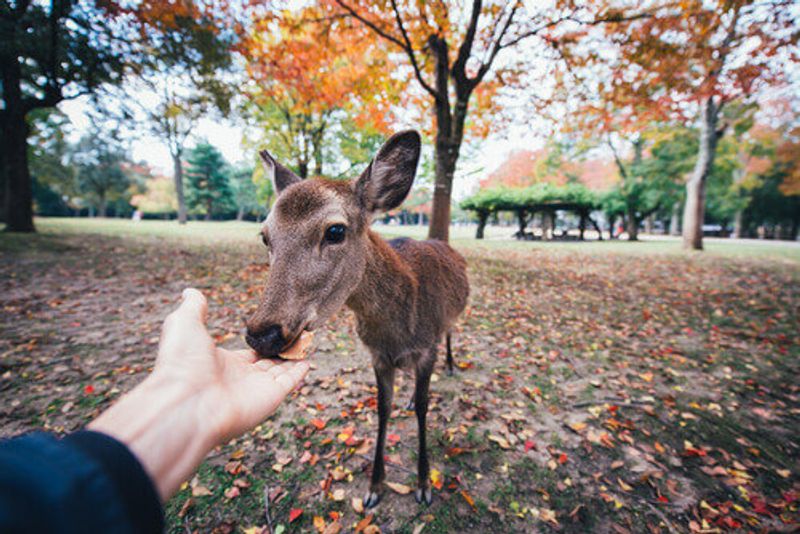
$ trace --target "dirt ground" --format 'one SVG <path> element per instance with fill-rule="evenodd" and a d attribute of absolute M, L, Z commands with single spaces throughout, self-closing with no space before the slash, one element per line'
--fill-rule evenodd
<path fill-rule="evenodd" d="M 387 480 L 393 484 L 375 510 L 362 510 L 377 423 L 374 380 L 367 355 L 357 345 L 352 314 L 344 309 L 316 336 L 312 370 L 303 387 L 274 416 L 243 437 L 218 448 L 166 506 L 169 532 L 210 532 L 426 532 L 797 532 L 800 527 L 800 380 L 800 264 L 784 258 L 606 252 L 602 249 L 490 248 L 472 245 L 459 247 L 468 260 L 472 292 L 470 306 L 453 340 L 458 373 L 448 378 L 440 362 L 433 382 L 429 424 L 429 447 L 435 496 L 430 508 L 414 502 L 417 436 L 415 417 L 403 409 L 414 385 L 409 375 L 399 379 L 389 437 Z M 242 319 L 253 310 L 267 272 L 256 236 L 192 239 L 158 234 L 103 235 L 49 225 L 37 237 L 0 235 L 0 436 L 41 429 L 62 433 L 77 429 L 146 375 L 156 350 L 160 324 L 186 285 L 201 288 L 210 299 L 209 327 L 219 344 L 242 349 Z"/>

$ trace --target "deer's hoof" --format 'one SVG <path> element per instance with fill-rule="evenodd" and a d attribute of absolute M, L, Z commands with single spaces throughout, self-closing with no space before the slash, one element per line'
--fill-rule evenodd
<path fill-rule="evenodd" d="M 418 488 L 415 492 L 415 498 L 417 503 L 421 504 L 424 502 L 429 507 L 432 503 L 432 490 L 429 488 Z"/>
<path fill-rule="evenodd" d="M 374 491 L 369 491 L 365 497 L 363 503 L 365 508 L 372 508 L 376 506 L 380 502 L 381 498 L 380 494 Z"/>
<path fill-rule="evenodd" d="M 410 411 L 414 411 L 415 409 L 415 403 L 414 399 L 410 399 L 408 403 L 405 408 L 405 410 Z"/>

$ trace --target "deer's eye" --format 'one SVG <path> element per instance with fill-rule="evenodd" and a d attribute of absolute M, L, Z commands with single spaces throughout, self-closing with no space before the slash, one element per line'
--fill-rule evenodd
<path fill-rule="evenodd" d="M 333 224 L 326 229 L 324 237 L 324 243 L 334 244 L 341 243 L 345 238 L 346 233 L 346 229 L 345 225 L 341 224 Z"/>

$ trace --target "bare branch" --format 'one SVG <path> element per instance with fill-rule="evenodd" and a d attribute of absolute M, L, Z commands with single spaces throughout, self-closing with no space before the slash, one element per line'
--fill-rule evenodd
<path fill-rule="evenodd" d="M 337 4 L 347 11 L 349 14 L 364 24 L 373 31 L 385 39 L 405 49 L 404 43 L 399 39 L 391 35 L 374 23 L 356 12 L 353 8 L 346 4 L 341 0 L 335 0 Z"/>
<path fill-rule="evenodd" d="M 472 10 L 469 22 L 465 36 L 459 49 L 458 54 L 451 71 L 454 78 L 460 81 L 466 80 L 466 64 L 471 54 L 481 10 L 482 8 L 482 0 L 473 0 Z"/>
<path fill-rule="evenodd" d="M 512 23 L 517 10 L 519 6 L 518 2 L 512 9 L 507 19 L 495 41 L 488 59 L 483 63 L 482 63 L 474 80 L 475 85 L 481 81 L 489 70 L 501 48 L 503 48 L 502 42 Z"/>
<path fill-rule="evenodd" d="M 436 98 L 438 98 L 438 94 L 436 90 L 431 87 L 424 79 L 416 58 L 411 41 L 406 31 L 397 5 L 396 0 L 391 0 L 392 7 L 394 12 L 396 21 L 401 32 L 405 44 L 404 48 L 410 60 L 417 79 L 426 91 Z"/>

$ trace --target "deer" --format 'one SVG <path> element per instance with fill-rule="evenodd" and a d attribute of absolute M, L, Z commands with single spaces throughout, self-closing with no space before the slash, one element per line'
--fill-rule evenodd
<path fill-rule="evenodd" d="M 268 278 L 255 312 L 246 321 L 246 342 L 260 357 L 273 357 L 292 346 L 304 331 L 314 331 L 345 305 L 355 313 L 357 335 L 370 354 L 377 385 L 378 430 L 369 488 L 363 501 L 366 508 L 375 507 L 382 498 L 385 476 L 384 453 L 387 428 L 392 407 L 395 375 L 398 369 L 412 369 L 415 377 L 414 394 L 408 408 L 415 411 L 418 427 L 417 503 L 432 504 L 426 439 L 426 421 L 431 377 L 442 338 L 446 338 L 448 373 L 452 376 L 454 366 L 449 333 L 468 302 L 469 288 L 465 259 L 448 244 L 438 240 L 416 241 L 407 237 L 386 241 L 370 228 L 374 216 L 400 206 L 412 187 L 420 155 L 421 136 L 411 129 L 391 136 L 357 179 L 349 181 L 315 178 L 303 180 L 263 150 L 259 154 L 266 174 L 273 182 L 277 200 L 259 232 L 268 252 Z"/>

